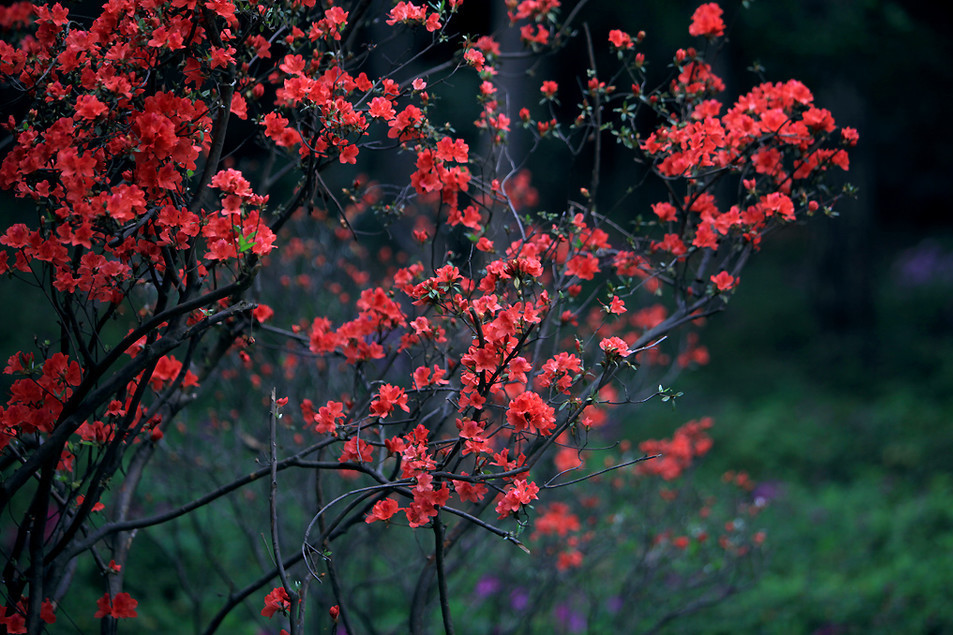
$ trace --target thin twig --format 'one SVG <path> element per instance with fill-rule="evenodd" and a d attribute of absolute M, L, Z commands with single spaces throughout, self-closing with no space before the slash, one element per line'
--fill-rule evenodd
<path fill-rule="evenodd" d="M 298 594 L 289 584 L 281 553 L 278 530 L 277 495 L 277 449 L 276 432 L 278 415 L 278 406 L 276 396 L 276 390 L 273 386 L 271 393 L 269 422 L 270 434 L 270 468 L 271 478 L 269 502 L 270 506 L 270 517 L 271 539 L 273 554 L 280 580 L 290 600 L 291 623 L 292 635 L 297 635 L 297 622 L 295 618 L 298 605 Z"/>
<path fill-rule="evenodd" d="M 446 635 L 454 635 L 454 629 L 450 611 L 444 562 L 443 525 L 438 514 L 433 521 L 433 525 L 435 544 L 435 558 L 439 595 L 444 628 Z"/>
<path fill-rule="evenodd" d="M 559 473 L 542 486 L 540 489 L 552 489 L 566 486 L 585 481 L 605 473 L 648 460 L 662 457 L 662 454 L 646 455 L 639 458 L 631 460 L 618 464 L 573 480 L 553 485 L 553 481 L 563 474 L 568 470 Z"/>

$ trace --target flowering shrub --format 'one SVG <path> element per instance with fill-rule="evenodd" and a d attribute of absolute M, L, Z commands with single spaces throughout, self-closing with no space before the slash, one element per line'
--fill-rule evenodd
<path fill-rule="evenodd" d="M 121 590 L 137 531 L 193 514 L 239 490 L 267 516 L 270 554 L 256 580 L 235 585 L 206 630 L 214 632 L 232 609 L 253 595 L 262 616 L 287 615 L 291 633 L 301 632 L 310 582 L 328 578 L 330 590 L 311 592 L 349 632 L 370 619 L 343 589 L 338 548 L 352 534 L 400 525 L 434 534 L 409 602 L 411 630 L 421 631 L 433 589 L 446 631 L 452 628 L 447 563 L 477 529 L 526 549 L 520 532 L 547 491 L 584 478 L 595 438 L 616 440 L 611 418 L 622 405 L 676 396 L 654 380 L 708 358 L 695 333 L 673 334 L 723 309 L 767 231 L 829 209 L 835 199 L 822 182 L 830 167 L 846 169 L 856 131 L 836 128 L 830 112 L 815 105 L 809 89 L 795 80 L 757 85 L 728 106 L 718 99 L 725 85 L 694 47 L 676 50 L 670 73 L 650 85 L 639 33 L 586 34 L 590 71 L 576 88 L 541 79 L 539 104 L 509 104 L 501 33 L 460 33 L 466 13 L 461 0 L 430 5 L 237 0 L 111 0 L 91 19 L 60 6 L 19 2 L 0 10 L 0 72 L 20 100 L 4 122 L 10 144 L 0 166 L 0 186 L 33 205 L 36 215 L 11 223 L 0 236 L 0 274 L 38 286 L 48 298 L 60 330 L 9 357 L 4 371 L 13 381 L 0 417 L 0 508 L 17 521 L 3 574 L 6 631 L 33 632 L 54 620 L 81 559 L 100 570 L 104 595 L 89 611 L 110 631 L 151 603 Z M 594 159 L 585 185 L 547 212 L 516 149 L 587 151 Z M 559 53 L 572 40 L 579 16 L 553 0 L 506 1 L 509 20 L 529 54 Z M 634 219 L 611 214 L 600 183 L 609 142 L 632 157 L 633 180 L 654 177 L 665 186 L 663 200 L 640 202 Z M 704 446 L 703 423 L 618 465 L 673 478 Z M 215 448 L 214 486 L 175 482 L 162 494 L 177 459 L 198 456 L 197 448 Z M 721 7 L 708 2 L 693 15 L 689 32 L 713 53 L 725 28 Z M 465 91 L 473 116 L 440 106 Z M 217 396 L 221 395 L 206 423 L 187 414 Z M 227 450 L 236 444 L 259 455 L 259 467 Z M 293 480 L 308 484 L 308 498 L 286 494 Z M 256 484 L 271 483 L 261 504 Z M 286 548 L 292 529 L 301 550 Z M 244 413 L 224 413 L 223 400 Z M 549 506 L 539 521 L 555 522 Z"/>
<path fill-rule="evenodd" d="M 499 624 L 504 632 L 652 632 L 679 616 L 720 601 L 746 587 L 760 568 L 764 536 L 759 517 L 768 503 L 745 473 L 727 473 L 720 488 L 707 483 L 703 492 L 687 470 L 646 477 L 644 468 L 654 465 L 650 460 L 622 470 L 615 470 L 593 477 L 599 486 L 584 497 L 566 495 L 537 507 L 528 543 L 537 556 L 531 585 L 519 571 L 520 563 L 501 556 L 469 581 L 474 607 L 468 612 L 468 623 L 481 632 Z M 703 455 L 709 440 L 703 429 L 710 420 L 688 423 L 662 444 L 681 444 L 686 435 L 693 437 L 695 447 L 687 443 L 680 457 Z M 611 458 L 610 466 L 632 456 L 632 449 L 623 446 L 621 454 Z"/>

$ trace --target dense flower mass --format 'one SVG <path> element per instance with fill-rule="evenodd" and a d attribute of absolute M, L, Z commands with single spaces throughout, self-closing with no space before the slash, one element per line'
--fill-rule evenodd
<path fill-rule="evenodd" d="M 23 203 L 0 230 L 0 276 L 40 287 L 58 325 L 7 358 L 8 393 L 0 410 L 0 511 L 17 516 L 8 550 L 0 622 L 8 632 L 39 632 L 54 613 L 80 559 L 99 570 L 102 596 L 86 612 L 107 622 L 161 609 L 159 598 L 133 599 L 121 586 L 138 529 L 168 522 L 243 490 L 235 513 L 267 518 L 272 539 L 254 590 L 265 618 L 303 620 L 306 587 L 291 577 L 332 579 L 322 597 L 349 631 L 349 600 L 336 579 L 337 547 L 350 533 L 428 529 L 426 569 L 444 575 L 444 555 L 478 528 L 525 549 L 519 532 L 536 515 L 538 536 L 566 539 L 555 558 L 559 572 L 580 567 L 586 557 L 579 510 L 558 501 L 542 506 L 569 479 L 587 480 L 599 445 L 637 447 L 618 437 L 624 406 L 673 395 L 655 380 L 709 358 L 694 329 L 723 308 L 766 232 L 830 209 L 838 197 L 822 184 L 831 168 L 846 170 L 858 133 L 838 125 L 801 82 L 761 83 L 734 100 L 722 97 L 726 85 L 696 49 L 678 49 L 671 74 L 651 87 L 638 35 L 613 28 L 586 43 L 589 71 L 576 82 L 536 81 L 525 104 L 508 92 L 506 60 L 570 48 L 576 25 L 558 0 L 506 1 L 513 37 L 461 32 L 460 1 L 363 3 L 110 0 L 97 12 L 23 1 L 0 9 L 0 82 L 20 99 L 3 124 L 0 186 Z M 566 186 L 542 193 L 526 165 L 547 169 L 562 153 L 599 158 L 610 141 L 630 158 L 632 184 L 658 177 L 666 186 L 659 198 L 626 217 L 606 212 L 617 200 L 593 168 L 566 174 Z M 674 479 L 711 446 L 705 419 L 681 427 L 670 440 L 642 442 L 644 456 L 613 467 L 635 478 Z M 692 15 L 689 34 L 712 39 L 726 34 L 721 7 L 706 2 Z M 311 516 L 296 556 L 282 555 L 280 537 L 301 536 L 301 513 Z M 171 493 L 166 476 L 187 469 L 201 473 Z M 222 616 L 243 600 L 231 589 Z M 420 60 L 445 54 L 449 57 L 424 70 Z M 421 578 L 418 597 L 428 597 L 430 578 Z M 265 478 L 272 483 L 267 496 L 253 488 Z M 547 157 L 516 156 L 531 147 Z M 553 207 L 552 195 L 572 192 Z M 670 541 L 685 550 L 687 536 Z"/>

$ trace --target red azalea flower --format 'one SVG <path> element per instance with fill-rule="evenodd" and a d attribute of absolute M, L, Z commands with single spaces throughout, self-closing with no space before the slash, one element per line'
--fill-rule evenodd
<path fill-rule="evenodd" d="M 261 612 L 261 615 L 268 618 L 272 617 L 277 612 L 286 613 L 290 608 L 290 599 L 284 587 L 276 587 L 266 595 L 264 602 L 264 607 Z"/>
<path fill-rule="evenodd" d="M 611 44 L 618 49 L 624 50 L 633 48 L 634 44 L 630 35 L 618 29 L 610 30 L 608 38 Z"/>
<path fill-rule="evenodd" d="M 692 17 L 692 21 L 689 30 L 690 36 L 720 37 L 724 34 L 725 24 L 722 19 L 723 10 L 716 3 L 711 2 L 702 5 L 697 8 Z"/>

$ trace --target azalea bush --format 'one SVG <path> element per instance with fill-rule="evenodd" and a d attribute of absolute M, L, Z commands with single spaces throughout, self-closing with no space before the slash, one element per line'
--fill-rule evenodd
<path fill-rule="evenodd" d="M 690 18 L 685 48 L 651 64 L 640 49 L 646 33 L 588 28 L 585 3 L 563 8 L 558 0 L 507 0 L 496 23 L 487 25 L 487 7 L 457 0 L 435 3 L 110 0 L 95 14 L 24 2 L 0 9 L 0 70 L 9 102 L 0 185 L 33 210 L 2 229 L 0 267 L 5 284 L 29 285 L 43 293 L 57 326 L 11 354 L 4 369 L 11 387 L 0 417 L 0 503 L 5 519 L 2 623 L 8 632 L 37 632 L 60 619 L 69 597 L 96 588 L 87 610 L 106 633 L 164 600 L 132 594 L 137 549 L 147 535 L 168 557 L 205 632 L 213 632 L 240 610 L 297 634 L 311 621 L 354 633 L 375 630 L 380 608 L 359 589 L 385 588 L 412 631 L 454 630 L 454 573 L 465 573 L 475 548 L 492 538 L 513 557 L 542 557 L 528 545 L 574 513 L 556 506 L 561 492 L 611 478 L 674 479 L 711 445 L 699 421 L 664 442 L 622 438 L 620 416 L 646 400 L 673 401 L 672 373 L 707 359 L 696 328 L 725 308 L 746 263 L 770 230 L 830 211 L 839 195 L 824 183 L 830 168 L 846 169 L 857 132 L 839 127 L 800 81 L 762 82 L 730 102 L 711 64 L 726 34 L 723 9 L 703 3 Z M 560 187 L 538 188 L 529 169 L 563 155 L 576 166 Z M 543 75 L 562 55 L 585 60 L 586 72 L 571 86 Z M 643 555 L 699 544 L 698 537 L 658 528 Z M 578 541 L 560 548 L 562 569 L 590 566 Z M 757 545 L 753 536 L 705 543 L 739 555 Z M 622 194 L 603 185 L 611 169 L 635 185 Z M 258 569 L 229 568 L 226 555 L 245 550 Z M 514 63 L 533 65 L 517 79 L 506 71 Z M 188 562 L 199 543 L 208 564 Z M 215 570 L 216 587 L 194 580 Z M 394 576 L 395 561 L 415 571 Z"/>
<path fill-rule="evenodd" d="M 710 418 L 682 425 L 671 438 L 657 442 L 663 444 L 668 465 L 641 464 L 637 470 L 613 470 L 593 477 L 594 485 L 582 496 L 556 495 L 537 507 L 527 543 L 535 555 L 532 572 L 524 571 L 528 564 L 497 549 L 484 556 L 491 564 L 471 572 L 467 624 L 475 632 L 525 633 L 656 632 L 673 620 L 719 603 L 756 582 L 763 568 L 765 532 L 761 514 L 769 504 L 769 492 L 743 472 L 724 473 L 721 484 L 697 480 L 694 468 L 681 469 L 710 443 L 706 432 Z M 635 448 L 622 447 L 602 460 L 607 467 L 625 461 Z"/>

